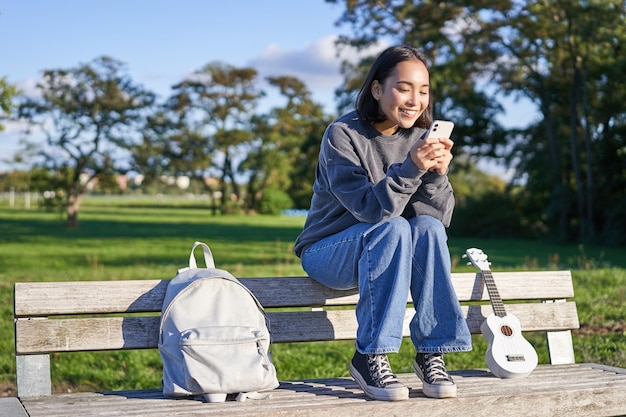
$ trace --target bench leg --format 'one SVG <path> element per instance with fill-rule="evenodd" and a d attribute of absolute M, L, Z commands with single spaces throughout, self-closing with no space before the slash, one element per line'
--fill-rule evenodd
<path fill-rule="evenodd" d="M 550 331 L 546 332 L 549 356 L 551 365 L 574 364 L 575 360 L 572 335 L 571 330 L 565 330 L 563 331 Z M 566 302 L 564 298 L 555 300 L 543 301 L 544 303 L 549 302 L 553 303 Z"/>
<path fill-rule="evenodd" d="M 547 340 L 551 365 L 571 364 L 575 363 L 575 359 L 572 338 L 571 330 L 566 330 L 564 331 L 551 331 L 547 332 Z"/>
<path fill-rule="evenodd" d="M 44 354 L 40 355 L 16 355 L 16 362 L 17 397 L 27 397 L 47 395 L 51 395 L 50 362 L 50 358 L 49 354 Z"/>

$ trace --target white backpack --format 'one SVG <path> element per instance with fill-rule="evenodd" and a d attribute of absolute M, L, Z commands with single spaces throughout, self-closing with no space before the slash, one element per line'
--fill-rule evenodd
<path fill-rule="evenodd" d="M 158 347 L 163 363 L 163 394 L 167 396 L 201 396 L 208 402 L 224 402 L 228 394 L 237 395 L 237 401 L 243 401 L 247 398 L 266 398 L 270 397 L 257 392 L 274 389 L 279 385 L 269 351 L 270 343 L 269 324 L 262 305 L 250 291 L 227 271 L 216 269 L 211 251 L 205 243 L 195 242 L 192 248 L 188 267 L 180 269 L 168 285 L 162 309 Z M 203 250 L 206 268 L 198 268 L 193 252 L 199 245 Z"/>

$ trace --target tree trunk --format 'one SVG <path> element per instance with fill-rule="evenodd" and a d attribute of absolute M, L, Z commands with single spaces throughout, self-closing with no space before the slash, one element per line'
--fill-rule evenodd
<path fill-rule="evenodd" d="M 549 151 L 550 163 L 547 170 L 549 174 L 551 182 L 551 193 L 553 200 L 550 204 L 555 206 L 555 213 L 557 228 L 557 238 L 562 241 L 567 240 L 569 219 L 569 195 L 567 195 L 567 185 L 563 174 L 560 149 L 557 136 L 555 131 L 551 109 L 551 100 L 547 88 L 540 89 L 541 106 L 540 106 L 543 116 L 545 133 Z"/>
<path fill-rule="evenodd" d="M 570 152 L 576 195 L 577 211 L 579 226 L 579 240 L 585 240 L 587 233 L 587 217 L 585 213 L 585 197 L 582 170 L 580 163 L 579 138 L 578 132 L 579 122 L 578 104 L 580 101 L 580 94 L 581 80 L 579 70 L 575 66 L 574 71 L 574 78 L 570 90 L 570 101 L 569 105 L 570 115 Z"/>
<path fill-rule="evenodd" d="M 67 206 L 66 210 L 67 216 L 66 227 L 74 229 L 78 228 L 78 215 L 80 204 L 81 196 L 77 193 L 71 192 L 68 197 Z"/>
<path fill-rule="evenodd" d="M 229 178 L 230 182 L 235 201 L 239 202 L 241 195 L 239 186 L 236 181 L 233 170 L 232 164 L 232 160 L 228 152 L 228 148 L 224 151 L 226 155 L 224 165 L 225 173 L 225 178 Z"/>
<path fill-rule="evenodd" d="M 226 174 L 224 169 L 223 168 L 222 173 L 220 180 L 220 188 L 221 194 L 220 198 L 222 213 L 225 208 L 228 200 L 228 192 L 226 180 Z"/>
<path fill-rule="evenodd" d="M 589 113 L 590 109 L 589 100 L 589 92 L 587 70 L 583 69 L 582 92 L 582 111 L 583 111 L 584 139 L 586 162 L 587 169 L 586 172 L 586 188 L 587 216 L 588 236 L 591 242 L 595 242 L 596 238 L 596 229 L 594 220 L 595 214 L 595 210 L 593 194 L 595 186 L 594 175 L 594 165 L 592 136 Z"/>

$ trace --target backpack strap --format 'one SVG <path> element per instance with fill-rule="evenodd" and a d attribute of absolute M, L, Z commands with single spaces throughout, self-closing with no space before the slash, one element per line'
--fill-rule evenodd
<path fill-rule="evenodd" d="M 197 263 L 194 254 L 196 247 L 201 246 L 203 251 L 206 268 L 215 268 L 215 265 L 212 253 L 207 244 L 202 242 L 196 241 L 193 246 L 191 252 L 189 260 L 189 267 L 193 269 L 193 268 L 197 268 Z"/>

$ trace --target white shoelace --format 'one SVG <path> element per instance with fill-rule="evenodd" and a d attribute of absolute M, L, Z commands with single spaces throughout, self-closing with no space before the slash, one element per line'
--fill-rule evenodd
<path fill-rule="evenodd" d="M 383 387 L 390 383 L 394 383 L 398 382 L 396 375 L 392 372 L 387 356 L 383 354 L 379 355 L 367 355 L 368 366 L 370 371 L 370 373 L 375 382 L 379 387 Z"/>
<path fill-rule="evenodd" d="M 452 381 L 452 379 L 446 370 L 445 363 L 442 356 L 439 354 L 426 354 L 424 358 L 425 371 L 427 371 L 426 378 L 430 381 L 434 382 L 443 381 Z"/>

